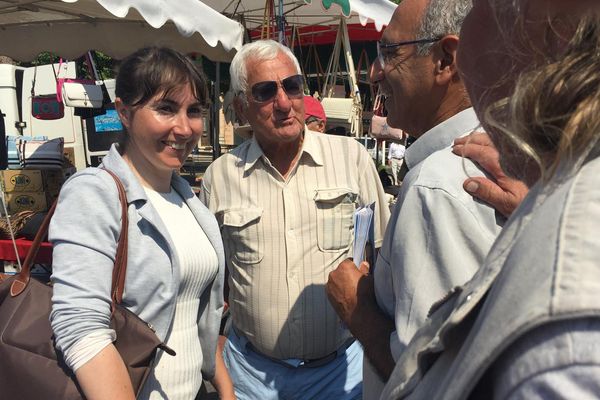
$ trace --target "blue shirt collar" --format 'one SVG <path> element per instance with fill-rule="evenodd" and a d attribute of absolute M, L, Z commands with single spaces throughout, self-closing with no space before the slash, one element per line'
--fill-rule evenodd
<path fill-rule="evenodd" d="M 472 107 L 468 108 L 437 125 L 425 133 L 420 137 L 406 150 L 404 159 L 409 169 L 413 167 L 435 152 L 443 149 L 447 147 L 457 138 L 473 131 L 480 127 L 480 123 Z"/>

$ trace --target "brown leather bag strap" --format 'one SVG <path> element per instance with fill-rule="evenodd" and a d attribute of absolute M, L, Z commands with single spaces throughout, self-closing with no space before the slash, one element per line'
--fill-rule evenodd
<path fill-rule="evenodd" d="M 113 270 L 111 293 L 113 305 L 121 303 L 124 290 L 127 263 L 128 233 L 128 221 L 126 193 L 122 183 L 118 177 L 110 170 L 104 169 L 115 181 L 119 194 L 119 198 L 121 206 L 121 231 L 119 237 Z M 39 250 L 41 244 L 47 233 L 51 219 L 54 213 L 57 201 L 55 201 L 51 207 L 38 230 L 23 264 L 20 272 L 16 276 L 11 286 L 10 292 L 13 297 L 19 295 L 26 287 L 30 280 L 31 268 Z"/>
<path fill-rule="evenodd" d="M 118 176 L 108 169 L 103 169 L 111 175 L 117 185 L 121 207 L 121 232 L 119 237 L 113 270 L 111 290 L 111 297 L 113 302 L 113 306 L 121 303 L 124 289 L 127 265 L 128 233 L 128 225 L 127 202 L 125 189 Z"/>
<path fill-rule="evenodd" d="M 29 282 L 31 271 L 31 267 L 36 257 L 42 242 L 47 233 L 50 222 L 56 206 L 56 200 L 52 205 L 44 219 L 36 234 L 26 257 L 22 265 L 21 270 L 15 277 L 15 279 L 12 284 L 10 292 L 13 297 L 18 295 L 25 289 Z"/>

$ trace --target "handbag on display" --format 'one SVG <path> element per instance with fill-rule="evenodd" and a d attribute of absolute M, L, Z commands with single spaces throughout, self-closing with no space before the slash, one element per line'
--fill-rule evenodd
<path fill-rule="evenodd" d="M 37 71 L 37 66 L 34 69 L 34 75 L 31 92 L 31 100 L 32 98 L 31 108 L 32 116 L 37 119 L 44 120 L 54 120 L 64 118 L 64 105 L 58 101 L 55 94 L 51 94 L 35 95 L 35 87 Z"/>
<path fill-rule="evenodd" d="M 64 137 L 59 137 L 49 140 L 28 140 L 16 139 L 16 144 L 18 151 L 20 166 L 24 169 L 59 169 L 63 167 L 64 159 Z"/>
<path fill-rule="evenodd" d="M 71 80 L 63 82 L 61 94 L 64 105 L 71 107 L 86 108 L 101 108 L 104 103 L 104 97 L 101 85 L 96 85 L 96 82 L 90 83 L 75 82 Z"/>
<path fill-rule="evenodd" d="M 103 89 L 104 83 L 98 83 L 94 80 L 89 79 L 67 78 L 60 77 L 64 60 L 60 59 L 59 64 L 59 69 L 57 79 L 57 100 L 67 106 L 81 108 L 101 108 L 105 103 L 105 97 Z M 86 63 L 91 76 L 94 76 L 94 70 L 90 63 L 90 56 L 86 53 Z"/>
<path fill-rule="evenodd" d="M 55 202 L 43 222 L 36 236 L 19 273 L 10 277 L 3 276 L 0 280 L 0 361 L 0 383 L 2 398 L 23 400 L 52 399 L 70 400 L 84 397 L 72 372 L 65 364 L 60 354 L 54 347 L 53 334 L 49 320 L 51 310 L 52 287 L 35 279 L 31 279 L 31 267 L 41 243 L 47 232 L 51 217 L 56 206 Z M 127 232 L 128 228 L 127 205 L 125 190 L 118 177 L 110 171 L 106 170 L 114 179 L 118 188 L 121 207 L 121 228 L 113 270 L 111 295 L 112 303 L 111 328 L 116 331 L 117 338 L 114 344 L 124 362 L 132 382 L 135 393 L 139 393 L 150 372 L 158 348 L 163 349 L 167 354 L 176 355 L 156 335 L 149 325 L 133 313 L 121 305 L 125 282 L 127 263 Z"/>
<path fill-rule="evenodd" d="M 397 142 L 403 141 L 406 136 L 401 129 L 390 127 L 387 123 L 387 117 L 384 117 L 384 106 L 383 97 L 378 89 L 373 105 L 373 115 L 371 119 L 370 130 L 370 136 L 377 139 L 382 140 L 396 141 Z"/>
<path fill-rule="evenodd" d="M 372 115 L 371 124 L 370 135 L 374 138 L 382 140 L 394 141 L 398 142 L 403 141 L 406 135 L 404 133 L 401 129 L 395 128 L 390 127 L 387 123 L 387 119 L 388 118 L 376 115 Z"/>

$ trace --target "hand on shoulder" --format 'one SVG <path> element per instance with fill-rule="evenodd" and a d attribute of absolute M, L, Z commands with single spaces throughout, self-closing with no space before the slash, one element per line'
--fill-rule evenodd
<path fill-rule="evenodd" d="M 499 212 L 508 218 L 515 209 L 516 209 L 528 192 L 529 188 L 522 181 L 506 176 L 500 165 L 499 158 L 499 154 L 493 143 L 487 134 L 482 132 L 474 132 L 469 135 L 456 139 L 454 142 L 452 151 L 456 154 L 460 156 L 466 157 L 477 163 L 494 178 L 490 179 L 483 177 L 475 177 L 467 179 L 463 183 L 464 190 L 479 199 L 489 204 Z"/>

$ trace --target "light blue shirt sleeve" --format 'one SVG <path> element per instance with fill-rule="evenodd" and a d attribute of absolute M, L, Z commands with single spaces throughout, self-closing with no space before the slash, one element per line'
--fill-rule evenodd
<path fill-rule="evenodd" d="M 393 355 L 398 356 L 424 322 L 432 305 L 444 297 L 452 288 L 469 280 L 481 265 L 499 229 L 493 222 L 493 213 L 488 208 L 486 217 L 444 189 L 414 185 L 403 193 L 390 221 L 384 244 L 380 252 L 374 273 L 377 300 L 380 307 L 384 312 L 395 319 L 398 340 L 391 341 L 391 350 Z M 487 218 L 488 224 L 482 223 Z"/>
<path fill-rule="evenodd" d="M 518 400 L 581 399 L 600 399 L 600 319 L 585 319 L 561 321 L 542 326 L 528 333 L 505 351 L 490 372 L 493 377 L 493 398 L 501 400 L 505 399 Z"/>

